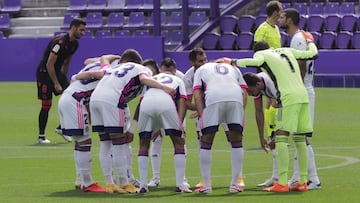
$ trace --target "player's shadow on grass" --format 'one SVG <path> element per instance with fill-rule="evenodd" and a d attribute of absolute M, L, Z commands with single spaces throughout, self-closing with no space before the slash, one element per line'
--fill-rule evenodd
<path fill-rule="evenodd" d="M 207 193 L 209 194 L 202 193 L 204 194 L 194 193 L 190 193 L 192 194 L 187 197 L 198 197 L 200 198 L 205 196 L 208 197 L 216 197 L 216 198 L 220 197 L 227 198 L 225 197 L 241 196 L 245 196 L 250 197 L 254 196 L 255 197 L 264 196 L 283 195 L 299 195 L 304 193 L 299 192 L 279 193 L 269 192 L 265 192 L 261 190 L 264 188 L 258 187 L 251 187 L 253 188 L 246 187 L 244 188 L 244 192 L 234 193 L 230 193 L 229 191 L 229 187 L 213 187 L 213 193 Z"/>
<path fill-rule="evenodd" d="M 169 197 L 173 196 L 178 195 L 175 191 L 175 187 L 162 187 L 158 188 L 150 188 L 149 193 L 139 194 L 140 193 L 126 194 L 120 194 L 114 193 L 110 194 L 106 193 L 96 193 L 82 192 L 79 190 L 75 190 L 59 191 L 51 193 L 48 195 L 49 197 L 72 198 L 106 198 L 122 198 L 141 199 L 145 198 L 149 199 L 150 198 Z"/>

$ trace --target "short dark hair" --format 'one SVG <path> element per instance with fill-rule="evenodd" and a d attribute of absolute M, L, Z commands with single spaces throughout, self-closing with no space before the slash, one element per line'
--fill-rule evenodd
<path fill-rule="evenodd" d="M 202 48 L 199 47 L 197 47 L 193 49 L 189 52 L 189 60 L 193 62 L 197 60 L 196 59 L 198 55 L 202 55 L 206 53 L 205 52 Z"/>
<path fill-rule="evenodd" d="M 150 58 L 145 60 L 144 60 L 142 65 L 150 68 L 154 70 L 155 70 L 156 74 L 160 73 L 159 72 L 159 68 L 157 63 L 154 59 Z"/>
<path fill-rule="evenodd" d="M 161 66 L 165 66 L 167 68 L 175 67 L 176 69 L 176 63 L 172 58 L 168 57 L 164 58 L 161 62 Z"/>
<path fill-rule="evenodd" d="M 254 73 L 250 72 L 248 72 L 244 74 L 243 77 L 243 78 L 248 86 L 251 87 L 252 87 L 256 86 L 257 82 L 260 82 L 260 78 Z"/>
<path fill-rule="evenodd" d="M 263 41 L 256 42 L 253 47 L 254 52 L 260 51 L 263 50 L 269 49 L 270 47 L 268 43 L 266 41 L 262 40 Z"/>
<path fill-rule="evenodd" d="M 279 11 L 278 12 L 282 9 L 282 5 L 281 2 L 273 0 L 273 1 L 268 2 L 266 5 L 266 10 L 267 16 L 271 16 L 275 11 Z"/>
<path fill-rule="evenodd" d="M 300 15 L 298 11 L 299 10 L 297 10 L 293 8 L 288 8 L 282 11 L 286 14 L 285 15 L 286 19 L 289 18 L 291 19 L 294 25 L 298 26 L 300 21 Z"/>
<path fill-rule="evenodd" d="M 78 26 L 82 25 L 86 26 L 86 22 L 83 20 L 79 18 L 75 18 L 71 21 L 70 26 L 70 28 L 74 26 L 76 27 L 80 27 Z"/>
<path fill-rule="evenodd" d="M 138 64 L 142 64 L 142 58 L 140 54 L 134 49 L 128 49 L 124 51 L 121 55 L 120 63 L 129 62 L 133 62 Z"/>

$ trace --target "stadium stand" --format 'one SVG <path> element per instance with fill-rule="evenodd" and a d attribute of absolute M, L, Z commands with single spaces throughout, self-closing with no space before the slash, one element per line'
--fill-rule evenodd
<path fill-rule="evenodd" d="M 238 18 L 236 16 L 232 15 L 226 15 L 222 17 L 220 21 L 220 28 L 222 33 L 230 32 L 234 32 L 238 22 Z"/>
<path fill-rule="evenodd" d="M 209 32 L 205 33 L 202 44 L 202 48 L 205 50 L 214 50 L 218 49 L 219 45 L 220 34 L 213 32 Z"/>
<path fill-rule="evenodd" d="M 107 0 L 88 0 L 88 3 L 86 8 L 87 12 L 100 12 L 104 11 L 104 8 L 105 10 L 107 4 Z"/>
<path fill-rule="evenodd" d="M 9 31 L 10 29 L 10 15 L 7 13 L 0 13 L 0 31 L 5 32 Z"/>
<path fill-rule="evenodd" d="M 3 4 L 1 10 L 2 13 L 17 14 L 19 13 L 22 7 L 21 0 L 3 0 Z"/>
<path fill-rule="evenodd" d="M 69 0 L 69 5 L 67 9 L 68 11 L 73 12 L 85 12 L 87 8 L 87 0 Z"/>
<path fill-rule="evenodd" d="M 113 12 L 108 15 L 107 22 L 103 27 L 104 28 L 113 30 L 122 28 L 124 24 L 124 13 L 120 12 Z"/>

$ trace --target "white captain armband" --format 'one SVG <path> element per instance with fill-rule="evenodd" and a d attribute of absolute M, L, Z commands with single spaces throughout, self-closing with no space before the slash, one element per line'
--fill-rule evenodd
<path fill-rule="evenodd" d="M 130 124 L 130 126 L 128 130 L 127 131 L 133 134 L 136 126 L 137 126 L 138 122 L 136 120 L 132 120 Z"/>

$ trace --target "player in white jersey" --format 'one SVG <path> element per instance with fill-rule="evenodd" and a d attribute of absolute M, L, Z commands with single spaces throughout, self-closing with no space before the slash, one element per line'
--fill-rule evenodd
<path fill-rule="evenodd" d="M 90 119 L 88 111 L 88 107 L 90 96 L 98 83 L 100 79 L 96 78 L 88 80 L 78 80 L 72 81 L 70 85 L 65 90 L 59 99 L 58 108 L 62 130 L 62 134 L 72 136 L 75 140 L 74 156 L 77 175 L 77 182 L 75 183 L 76 187 L 80 188 L 84 191 L 89 192 L 106 192 L 106 190 L 93 181 L 91 175 L 91 149 L 90 124 Z M 103 68 L 100 61 L 108 60 L 111 61 L 120 58 L 120 56 L 114 55 L 105 55 L 93 61 L 86 65 L 79 73 L 91 71 L 100 70 Z"/>
<path fill-rule="evenodd" d="M 131 193 L 137 192 L 137 188 L 133 185 L 129 184 L 129 180 L 127 174 L 127 161 L 128 143 L 132 141 L 133 137 L 126 134 L 124 130 L 125 124 L 125 110 L 127 106 L 127 103 L 139 95 L 144 85 L 151 87 L 162 89 L 169 93 L 175 92 L 174 90 L 150 78 L 152 72 L 141 64 L 142 60 L 140 55 L 136 50 L 128 49 L 121 56 L 120 63 L 105 73 L 105 74 L 95 89 L 90 100 L 90 109 L 92 117 L 92 127 L 94 132 L 98 132 L 101 134 L 109 134 L 111 141 L 112 156 L 114 161 L 113 163 L 119 177 L 119 183 L 121 188 Z"/>
<path fill-rule="evenodd" d="M 194 79 L 193 92 L 195 101 L 196 109 L 200 118 L 198 125 L 202 133 L 200 139 L 200 148 L 199 152 L 201 173 L 204 181 L 204 185 L 194 191 L 201 193 L 207 193 L 212 192 L 212 188 L 210 180 L 211 159 L 211 149 L 214 138 L 220 124 L 225 123 L 229 129 L 229 135 L 228 140 L 231 146 L 231 158 L 232 178 L 230 183 L 229 192 L 234 193 L 243 192 L 243 188 L 238 184 L 239 172 L 242 167 L 243 159 L 242 137 L 244 117 L 244 105 L 246 102 L 246 90 L 247 86 L 239 69 L 225 63 L 214 63 L 210 62 L 202 66 L 195 72 Z"/>
<path fill-rule="evenodd" d="M 280 19 L 280 27 L 286 30 L 291 38 L 290 47 L 299 50 L 307 50 L 308 48 L 307 38 L 313 39 L 312 35 L 309 33 L 299 29 L 298 25 L 300 20 L 300 15 L 297 9 L 289 8 L 284 10 L 281 14 Z M 315 99 L 315 93 L 313 85 L 314 71 L 314 60 L 299 60 L 298 62 L 305 87 L 307 91 L 309 98 L 310 109 L 312 124 L 314 126 Z M 307 146 L 309 155 L 308 172 L 309 179 L 307 184 L 309 190 L 314 189 L 320 189 L 321 187 L 320 181 L 318 176 L 315 162 L 314 153 L 312 146 L 310 145 L 309 138 L 312 137 L 312 132 L 307 132 L 306 142 Z M 299 178 L 298 162 L 297 157 L 297 153 L 295 153 L 294 162 L 294 173 L 292 177 L 289 182 L 290 187 L 298 182 Z"/>
<path fill-rule="evenodd" d="M 193 89 L 194 75 L 197 69 L 201 66 L 207 63 L 207 57 L 205 51 L 201 48 L 193 48 L 189 53 L 189 60 L 191 65 L 192 65 L 186 72 L 183 79 L 184 81 L 187 94 L 186 104 L 187 108 L 187 110 L 196 111 L 196 109 L 195 105 L 192 101 L 193 93 Z M 200 134 L 201 134 L 200 130 L 197 124 L 198 118 L 197 113 L 195 113 L 189 116 L 191 117 L 189 118 L 193 118 L 197 120 L 196 123 L 196 131 L 198 139 L 200 138 Z M 238 181 L 238 184 L 242 187 L 246 186 L 245 185 L 243 177 L 242 168 L 241 168 L 239 172 L 240 173 Z M 228 129 L 227 125 L 223 124 L 221 124 L 225 132 L 226 136 L 227 138 L 228 136 Z M 203 179 L 201 179 L 199 183 L 194 186 L 198 188 L 203 186 Z M 199 144 L 199 148 L 200 150 L 200 146 Z"/>
<path fill-rule="evenodd" d="M 180 193 L 185 192 L 192 192 L 188 187 L 183 184 L 183 180 L 185 172 L 186 159 L 183 134 L 184 136 L 184 129 L 182 125 L 182 121 L 185 117 L 185 88 L 182 80 L 174 75 L 176 68 L 175 62 L 170 58 L 166 58 L 161 62 L 160 73 L 154 76 L 153 78 L 163 84 L 177 90 L 174 97 L 169 96 L 168 94 L 161 90 L 152 88 L 147 89 L 140 102 L 139 121 L 139 126 L 140 146 L 138 156 L 138 161 L 141 186 L 140 193 L 148 192 L 147 180 L 148 166 L 148 153 L 153 132 L 157 131 L 163 128 L 166 135 L 169 135 L 174 145 L 174 163 L 176 175 L 176 192 Z M 155 103 L 159 105 L 154 106 Z"/>
<path fill-rule="evenodd" d="M 152 178 L 148 184 L 148 187 L 155 187 L 159 186 L 160 182 L 160 167 L 162 152 L 161 148 L 163 140 L 163 135 L 164 137 L 165 133 L 163 129 L 160 129 L 160 131 L 154 132 L 153 138 L 150 147 L 150 157 L 153 177 Z M 185 74 L 175 68 L 177 67 L 175 66 L 173 70 L 174 70 L 176 76 L 183 80 Z M 153 61 L 152 64 L 148 64 L 143 63 L 144 66 L 148 65 L 152 68 L 157 67 L 156 61 Z M 191 188 L 187 181 L 186 177 L 184 175 L 184 183 L 187 187 Z M 184 118 L 183 123 L 184 129 L 186 129 L 186 118 Z M 163 60 L 161 65 L 167 65 L 165 60 Z M 185 153 L 187 153 L 186 143 L 184 146 L 185 150 Z"/>

